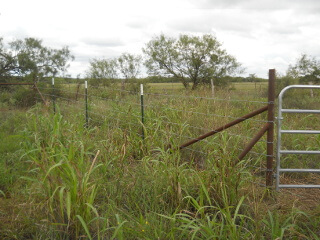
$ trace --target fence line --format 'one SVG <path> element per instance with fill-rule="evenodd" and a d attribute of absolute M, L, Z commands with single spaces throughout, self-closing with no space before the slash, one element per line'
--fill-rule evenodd
<path fill-rule="evenodd" d="M 56 96 L 56 97 L 70 102 L 79 103 L 79 101 L 73 99 L 65 98 L 60 96 Z M 187 127 L 188 127 L 201 130 L 206 130 L 210 131 L 212 129 L 202 128 L 191 125 L 188 124 Z M 243 137 L 249 139 L 253 138 L 252 137 L 230 133 L 228 131 L 228 135 L 232 136 Z M 183 126 L 183 123 L 176 123 L 168 121 L 161 120 L 161 122 L 166 123 L 172 124 L 174 125 Z M 117 109 L 112 109 L 112 111 L 118 112 L 127 115 L 128 113 L 129 112 L 124 112 Z M 104 115 L 98 114 L 92 111 L 93 110 L 88 110 L 88 112 L 98 116 L 105 117 Z M 146 119 L 150 119 L 155 121 L 159 121 L 159 119 L 157 119 L 150 117 L 146 117 Z M 189 139 L 193 139 L 194 137 L 182 135 L 179 135 Z M 132 113 L 129 114 L 137 118 L 140 118 L 140 116 Z M 262 142 L 269 143 L 268 141 L 264 140 L 260 140 L 257 142 Z M 42 95 L 54 97 L 52 96 L 54 95 L 49 94 L 44 94 Z M 201 141 L 208 143 L 212 143 L 204 139 Z M 137 126 L 142 126 L 140 125 L 134 124 Z M 100 108 L 100 106 L 98 106 L 96 107 Z M 177 135 L 177 134 L 172 133 L 172 134 Z M 267 155 L 263 154 L 265 155 L 263 156 L 269 156 Z M 254 153 L 253 150 L 252 153 Z M 258 153 L 257 153 L 255 154 L 260 154 Z"/>
<path fill-rule="evenodd" d="M 159 93 L 151 93 L 146 92 L 145 95 L 161 96 L 177 98 L 181 98 L 198 99 L 202 99 L 216 101 L 235 102 L 240 102 L 255 103 L 264 104 L 268 104 L 271 102 L 265 101 L 248 100 L 238 99 L 219 98 L 209 97 L 191 96 L 176 95 Z M 112 91 L 116 91 L 127 92 L 135 94 L 138 94 L 138 91 L 132 91 L 121 89 L 112 88 Z M 39 89 L 53 89 L 49 87 L 46 88 L 40 87 L 39 87 Z M 58 89 L 61 91 L 66 91 L 64 90 Z"/>
<path fill-rule="evenodd" d="M 226 116 L 214 114 L 189 111 L 184 111 L 186 110 L 172 108 L 161 106 L 144 105 L 145 107 L 158 108 L 173 110 L 182 112 L 186 112 L 199 114 L 209 116 L 223 117 L 237 119 L 239 118 L 232 116 Z M 109 98 L 101 97 L 90 94 L 89 97 L 100 98 L 98 99 L 104 100 L 108 100 L 125 103 L 132 104 L 139 106 L 141 105 L 139 103 L 135 103 Z M 211 129 L 200 127 L 198 127 L 188 124 L 188 127 L 201 130 L 210 131 L 211 131 Z M 235 134 L 229 133 L 229 135 L 233 136 L 244 137 L 249 139 L 253 138 L 249 136 Z M 267 123 L 268 121 L 249 119 L 246 121 L 250 121 Z M 74 102 L 77 102 L 77 100 L 69 99 L 64 98 L 60 96 L 55 96 L 56 97 Z M 78 93 L 74 92 L 64 91 L 65 92 L 85 96 L 85 94 Z M 169 123 L 178 125 L 182 125 L 182 124 L 170 122 L 171 121 L 164 121 L 162 122 Z M 272 143 L 274 142 L 269 142 L 265 140 L 259 140 L 259 141 L 268 143 Z M 146 118 L 154 120 L 159 120 L 150 117 L 146 116 Z M 44 95 L 53 97 L 54 95 L 50 94 L 42 94 Z M 53 89 L 51 88 L 41 88 L 44 89 Z M 139 117 L 141 116 L 134 115 L 132 116 Z M 126 115 L 127 113 L 122 112 Z M 256 128 L 254 129 L 258 129 L 260 128 Z"/>
<path fill-rule="evenodd" d="M 147 120 L 147 125 L 140 121 L 139 109 L 132 109 L 132 107 L 141 106 L 141 112 L 145 108 L 150 109 L 148 108 L 160 110 L 161 114 L 163 109 L 182 113 L 190 113 L 199 116 L 215 117 L 222 118 L 239 119 L 239 117 L 228 115 L 222 115 L 211 113 L 207 113 L 176 108 L 164 104 L 152 105 L 151 103 L 145 104 L 140 103 L 134 101 L 125 101 L 124 98 L 119 99 L 97 96 L 93 94 L 88 95 L 80 92 L 79 87 L 77 91 L 72 91 L 53 87 L 38 87 L 38 89 L 51 92 L 52 93 L 43 93 L 43 95 L 55 101 L 55 99 L 60 100 L 57 104 L 68 106 L 66 102 L 70 103 L 78 110 L 85 111 L 85 104 L 82 107 L 77 104 L 82 104 L 81 97 L 88 97 L 90 109 L 86 109 L 86 113 L 89 113 L 90 117 L 87 116 L 86 119 L 92 122 L 100 123 L 104 124 L 107 119 L 115 120 L 124 124 L 137 127 L 137 131 L 133 131 L 130 128 L 130 132 L 144 139 L 144 130 L 140 133 L 141 127 L 151 131 L 154 130 L 149 123 L 153 121 L 171 125 L 179 126 L 184 128 L 206 131 L 211 131 L 213 130 L 205 127 L 200 127 L 189 124 L 187 122 L 183 123 L 174 122 L 167 118 L 167 119 L 152 117 L 147 115 L 143 119 Z M 148 96 L 157 96 L 171 98 L 180 98 L 190 100 L 200 99 L 212 101 L 239 102 L 257 104 L 273 104 L 273 101 L 256 101 L 236 99 L 227 99 L 206 97 L 190 96 L 184 96 L 168 94 L 154 93 L 144 93 Z M 127 104 L 130 110 L 126 112 L 116 108 L 115 105 L 111 105 L 109 108 L 105 109 L 100 105 L 93 102 L 97 100 L 108 101 Z M 138 118 L 137 119 L 141 124 L 136 123 L 131 120 L 117 117 L 114 114 L 111 116 L 104 114 L 103 110 L 119 114 L 122 116 Z M 208 157 L 210 154 L 207 152 L 195 149 L 186 146 L 185 149 L 194 153 L 203 155 Z M 252 168 L 261 172 L 269 171 L 271 170 L 246 163 L 246 167 Z M 251 150 L 250 153 L 259 157 L 273 157 L 273 155 L 255 152 Z M 239 134 L 235 134 L 228 131 L 228 136 L 235 136 L 241 138 L 252 139 L 252 137 Z M 270 120 L 248 119 L 246 120 L 249 121 L 259 123 L 270 123 Z M 194 137 L 184 135 L 172 132 L 169 134 L 188 139 L 194 139 Z M 130 91 L 122 89 L 111 89 L 115 91 L 138 94 L 136 91 Z M 201 141 L 211 145 L 219 145 L 219 143 L 202 139 Z M 273 144 L 273 141 L 260 139 L 256 142 L 261 142 L 269 144 Z M 66 95 L 73 95 L 69 97 L 56 95 L 55 90 Z M 72 96 L 81 96 L 79 100 L 72 99 Z M 243 151 L 244 150 L 234 146 L 235 150 Z M 95 117 L 99 117 L 104 120 L 95 119 Z M 156 111 L 152 111 L 151 114 L 156 114 Z"/>
<path fill-rule="evenodd" d="M 257 101 L 247 100 L 233 99 L 229 99 L 223 98 L 225 99 L 217 98 L 208 97 L 192 96 L 187 96 L 173 95 L 169 94 L 153 93 L 146 93 L 146 95 L 164 96 L 168 97 L 185 98 L 201 99 L 217 101 L 235 102 L 241 102 L 254 103 L 267 104 L 270 102 L 262 101 Z"/>
<path fill-rule="evenodd" d="M 235 116 L 225 115 L 221 115 L 208 113 L 198 112 L 180 109 L 173 108 L 161 106 L 157 106 L 149 105 L 144 104 L 145 107 L 149 108 L 158 108 L 167 109 L 175 111 L 183 112 L 192 113 L 200 115 L 211 116 L 226 118 L 235 119 L 239 119 L 239 118 Z M 109 98 L 92 95 L 88 96 L 91 97 L 97 98 L 103 100 L 109 100 L 117 102 L 133 104 L 134 105 L 140 106 L 140 103 L 134 103 L 120 100 L 116 99 Z M 268 121 L 263 120 L 247 119 L 247 121 L 250 121 L 264 123 L 270 122 Z M 85 96 L 85 94 L 80 94 L 82 93 L 64 91 L 64 92 Z M 52 95 L 50 96 L 55 97 L 53 96 L 58 97 L 60 96 Z M 53 89 L 51 88 L 44 88 L 47 89 Z M 47 94 L 42 94 L 45 95 L 49 95 Z M 204 127 L 203 130 L 205 130 Z"/>
<path fill-rule="evenodd" d="M 245 119 L 243 118 L 237 118 L 239 117 L 224 115 L 226 116 L 216 114 L 212 114 L 208 113 L 197 112 L 185 110 L 172 108 L 166 107 L 160 107 L 161 108 L 163 108 L 171 110 L 183 112 L 194 113 L 200 115 L 210 116 L 221 117 L 235 119 Z M 247 119 L 245 120 L 250 121 L 266 123 L 269 121 L 260 120 L 248 119 Z M 158 106 L 156 106 L 144 105 L 147 107 L 157 108 L 157 107 L 159 108 Z"/>
<path fill-rule="evenodd" d="M 80 103 L 80 101 L 51 94 L 47 94 L 43 93 L 44 96 L 54 97 L 65 100 L 66 101 L 76 103 Z M 210 129 L 201 127 L 197 127 L 189 124 L 187 124 L 187 128 L 188 127 L 200 130 L 212 130 Z M 243 135 L 235 134 L 228 132 L 228 135 L 232 136 L 243 137 L 249 139 L 253 138 L 252 137 Z M 89 95 L 92 97 L 98 98 L 104 100 L 120 101 L 120 100 L 108 98 L 105 98 L 93 95 Z M 176 125 L 183 126 L 183 123 L 176 123 L 168 121 L 160 120 L 164 123 L 167 123 Z M 204 115 L 223 117 L 230 117 L 232 116 L 227 116 L 212 114 L 210 114 L 200 113 Z M 88 110 L 88 112 L 98 116 L 104 117 L 105 119 L 105 115 L 98 114 L 92 111 L 93 110 Z M 127 112 L 123 112 L 117 109 L 112 108 L 114 109 L 111 110 L 117 112 L 127 115 L 129 113 Z M 80 95 L 85 96 L 85 94 L 74 92 L 65 91 L 63 92 L 76 94 Z M 138 105 L 140 106 L 140 104 L 131 102 L 121 101 L 121 102 Z M 159 121 L 159 119 L 157 119 L 150 117 L 146 117 L 146 119 L 150 119 L 155 121 Z M 190 139 L 194 138 L 190 136 L 180 135 L 184 137 Z M 204 139 L 202 141 L 210 144 L 214 144 L 213 143 L 208 141 Z M 179 109 L 169 108 L 167 107 L 166 109 L 184 111 Z M 138 118 L 141 116 L 130 113 L 134 117 Z M 269 143 L 268 141 L 264 140 L 259 140 L 259 142 L 262 142 Z M 262 155 L 258 153 L 252 151 L 250 152 L 257 155 Z M 266 121 L 256 120 L 254 121 L 261 122 L 268 122 Z M 129 122 L 136 126 L 140 126 L 142 125 L 133 124 L 135 123 Z M 41 89 L 54 89 L 52 88 L 38 88 Z M 262 154 L 263 156 L 268 156 L 270 155 Z M 196 113 L 198 112 L 186 111 L 189 112 Z M 178 134 L 171 133 L 174 135 L 178 135 Z M 78 107 L 78 109 L 83 109 L 79 107 Z M 166 107 L 161 107 L 161 108 L 165 108 Z M 151 107 L 155 107 L 157 106 L 153 106 Z M 96 107 L 100 108 L 99 106 Z"/>

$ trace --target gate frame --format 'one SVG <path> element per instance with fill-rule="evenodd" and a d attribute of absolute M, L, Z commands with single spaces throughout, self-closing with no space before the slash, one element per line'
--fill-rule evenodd
<path fill-rule="evenodd" d="M 310 185 L 303 184 L 299 185 L 293 184 L 280 184 L 280 172 L 307 172 L 320 173 L 320 169 L 292 169 L 288 168 L 284 169 L 281 168 L 281 154 L 320 154 L 320 151 L 313 151 L 291 150 L 281 150 L 281 134 L 320 134 L 320 131 L 316 130 L 281 130 L 282 120 L 283 120 L 282 113 L 313 113 L 320 114 L 320 110 L 300 109 L 283 109 L 282 106 L 283 100 L 283 96 L 286 91 L 290 89 L 296 88 L 301 89 L 320 89 L 320 85 L 291 85 L 284 88 L 280 93 L 278 99 L 278 115 L 277 120 L 278 124 L 277 129 L 277 144 L 276 167 L 276 189 L 278 192 L 280 188 L 320 188 L 320 185 L 316 185 L 308 184 Z"/>

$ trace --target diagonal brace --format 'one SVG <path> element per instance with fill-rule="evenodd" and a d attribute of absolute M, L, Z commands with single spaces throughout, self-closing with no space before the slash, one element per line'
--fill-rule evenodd
<path fill-rule="evenodd" d="M 194 139 L 190 140 L 190 141 L 183 144 L 178 148 L 181 149 L 182 149 L 197 142 L 202 140 L 206 138 L 222 131 L 229 128 L 230 127 L 235 125 L 246 120 L 262 113 L 268 110 L 268 105 L 252 112 L 237 119 L 227 124 L 216 129 Z"/>

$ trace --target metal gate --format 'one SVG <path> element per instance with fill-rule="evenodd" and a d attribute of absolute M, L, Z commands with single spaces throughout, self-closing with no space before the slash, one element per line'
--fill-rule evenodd
<path fill-rule="evenodd" d="M 281 168 L 281 156 L 285 154 L 320 154 L 320 151 L 314 151 L 292 150 L 281 150 L 281 138 L 282 134 L 320 134 L 320 130 L 282 130 L 281 126 L 283 120 L 282 113 L 301 113 L 320 114 L 320 110 L 296 109 L 282 109 L 283 96 L 286 91 L 293 88 L 312 89 L 320 89 L 320 85 L 292 85 L 286 87 L 281 91 L 279 95 L 278 118 L 277 117 L 278 123 L 278 130 L 277 153 L 277 158 L 276 181 L 276 189 L 278 190 L 281 188 L 320 188 L 320 185 L 314 185 L 308 184 L 310 185 L 284 184 L 280 184 L 280 174 L 285 172 L 306 173 L 320 173 L 320 169 L 299 169 L 285 168 Z"/>

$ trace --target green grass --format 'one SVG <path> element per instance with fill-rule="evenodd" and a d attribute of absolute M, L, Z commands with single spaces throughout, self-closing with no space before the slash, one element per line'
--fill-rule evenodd
<path fill-rule="evenodd" d="M 98 89 L 90 89 L 89 108 L 89 129 L 84 128 L 84 102 L 81 94 L 76 102 L 61 99 L 57 101 L 57 115 L 52 115 L 52 103 L 48 109 L 39 104 L 28 110 L 1 115 L 1 137 L 8 140 L 0 143 L 1 168 L 0 187 L 0 239 L 219 239 L 318 239 L 320 219 L 319 193 L 310 191 L 284 191 L 276 193 L 254 183 L 264 183 L 264 173 L 256 169 L 265 167 L 265 154 L 266 142 L 260 141 L 243 161 L 237 163 L 237 155 L 261 127 L 266 115 L 258 116 L 252 121 L 245 122 L 225 132 L 209 138 L 190 147 L 193 151 L 186 149 L 178 152 L 177 147 L 191 137 L 195 137 L 264 105 L 260 103 L 237 101 L 225 101 L 191 97 L 196 96 L 210 97 L 212 91 L 204 89 L 196 91 L 174 90 L 174 96 L 154 95 L 145 94 L 145 141 L 140 137 L 141 130 L 139 96 L 102 87 Z M 266 101 L 264 91 L 252 91 L 253 85 L 248 96 L 246 88 L 235 90 L 217 90 L 217 99 L 228 99 Z M 311 124 L 315 129 L 320 125 L 317 117 L 307 117 L 291 116 L 286 126 L 296 128 L 303 124 Z M 317 139 L 300 136 L 296 139 L 285 139 L 285 147 L 299 147 L 318 146 Z M 320 180 L 311 173 L 301 179 L 297 176 L 285 176 L 285 180 L 304 181 Z M 75 100 L 76 95 L 61 91 L 61 96 Z M 293 159 L 294 166 L 301 164 L 301 160 Z M 168 85 L 158 86 L 157 93 Z M 309 164 L 305 158 L 302 165 Z M 287 99 L 293 105 L 295 100 Z M 311 100 L 306 99 L 306 104 L 310 104 Z M 304 196 L 299 198 L 294 193 Z"/>
<path fill-rule="evenodd" d="M 259 82 L 255 83 L 247 82 L 235 82 L 237 83 L 232 83 L 230 84 L 232 88 L 236 89 L 235 90 L 258 91 L 264 91 L 267 87 L 268 83 L 266 82 Z M 173 90 L 171 91 L 178 90 L 183 90 L 184 88 L 183 84 L 181 83 L 171 83 L 167 82 L 169 83 L 148 83 L 149 87 L 150 85 L 151 90 Z"/>

